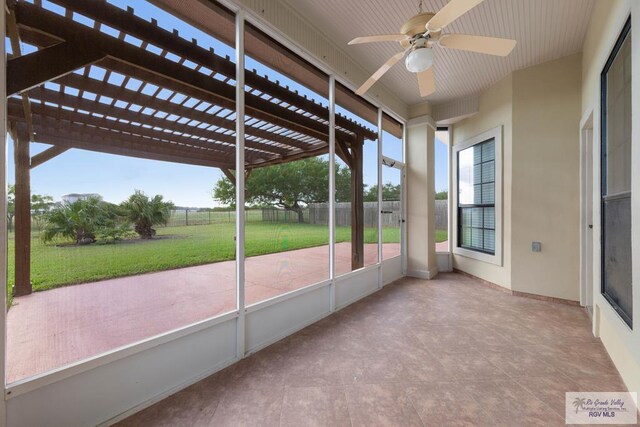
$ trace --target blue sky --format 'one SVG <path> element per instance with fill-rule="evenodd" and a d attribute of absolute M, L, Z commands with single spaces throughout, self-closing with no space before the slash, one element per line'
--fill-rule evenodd
<path fill-rule="evenodd" d="M 161 194 L 179 206 L 212 207 L 218 204 L 211 198 L 211 190 L 222 175 L 219 169 L 125 157 L 72 149 L 43 164 L 32 170 L 31 183 L 33 193 L 50 195 L 56 200 L 60 200 L 61 196 L 68 193 L 99 193 L 105 200 L 116 203 L 122 201 L 137 188 L 150 195 Z M 148 20 L 155 18 L 161 27 L 169 29 L 176 28 L 181 36 L 188 40 L 196 38 L 199 44 L 206 48 L 213 47 L 218 55 L 234 57 L 233 49 L 148 3 L 134 0 L 108 0 L 113 4 L 124 9 L 128 6 L 134 7 L 136 15 Z M 255 69 L 261 74 L 287 85 L 305 95 L 327 105 L 329 101 L 247 56 L 245 60 L 248 69 Z M 365 143 L 364 158 L 364 183 L 370 185 L 377 183 L 377 145 L 370 141 Z M 402 159 L 401 140 L 383 132 L 383 151 L 386 156 Z M 436 167 L 436 190 L 445 189 L 447 185 L 446 168 Z M 445 144 L 436 144 L 436 165 L 447 165 Z M 14 182 L 13 145 L 9 139 L 8 156 L 9 182 Z M 375 126 L 338 107 L 338 111 L 374 130 Z M 42 144 L 32 144 L 32 155 L 49 147 Z M 58 7 L 44 0 L 42 5 L 54 11 L 61 11 Z M 90 25 L 93 23 L 78 19 L 84 23 Z M 26 47 L 23 53 L 30 50 Z"/>

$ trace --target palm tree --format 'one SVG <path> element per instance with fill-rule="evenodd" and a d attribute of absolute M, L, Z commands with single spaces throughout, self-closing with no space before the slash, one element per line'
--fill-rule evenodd
<path fill-rule="evenodd" d="M 46 215 L 46 223 L 42 237 L 45 242 L 49 242 L 58 236 L 60 236 L 72 239 L 78 244 L 88 244 L 96 242 L 96 234 L 98 230 L 113 224 L 113 217 L 107 208 L 106 204 L 98 197 L 93 196 L 85 199 L 80 199 L 72 203 L 64 203 L 51 209 Z"/>
<path fill-rule="evenodd" d="M 134 228 L 137 234 L 143 239 L 151 239 L 157 233 L 152 227 L 156 225 L 166 225 L 171 215 L 171 211 L 174 207 L 173 202 L 165 202 L 162 195 L 157 195 L 150 199 L 146 194 L 139 190 L 135 190 L 134 194 L 121 204 L 124 214 L 129 222 L 134 223 Z"/>
<path fill-rule="evenodd" d="M 586 402 L 586 398 L 582 398 L 576 397 L 573 402 L 572 405 L 576 408 L 576 412 L 577 414 L 580 408 L 581 410 L 583 406 Z"/>

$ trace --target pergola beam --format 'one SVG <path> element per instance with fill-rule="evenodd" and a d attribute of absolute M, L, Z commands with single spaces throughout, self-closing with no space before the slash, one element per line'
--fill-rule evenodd
<path fill-rule="evenodd" d="M 43 134 L 54 135 L 57 130 L 63 129 L 66 133 L 81 133 L 84 141 L 89 144 L 82 148 L 89 149 L 90 144 L 97 140 L 104 139 L 106 148 L 113 147 L 114 151 L 112 154 L 120 154 L 120 148 L 134 148 L 142 152 L 157 153 L 178 158 L 201 159 L 205 160 L 209 159 L 215 164 L 226 164 L 231 159 L 218 157 L 216 153 L 205 149 L 179 146 L 175 144 L 149 138 L 139 135 L 133 135 L 109 131 L 79 124 L 74 124 L 66 122 L 59 122 L 51 121 L 36 115 L 36 120 L 34 120 L 34 128 L 39 130 L 37 141 L 43 143 L 48 143 L 43 140 Z M 63 144 L 63 146 L 70 148 L 75 146 Z M 42 132 L 43 128 L 48 130 Z M 102 149 L 100 151 L 107 152 Z"/>
<path fill-rule="evenodd" d="M 95 62 L 103 58 L 104 54 L 98 51 L 88 49 L 76 43 L 65 42 L 22 56 L 12 58 L 7 61 L 7 92 L 8 96 L 28 90 L 38 85 L 74 71 L 79 68 Z"/>
<path fill-rule="evenodd" d="M 183 144 L 187 146 L 197 147 L 219 151 L 221 156 L 233 156 L 235 152 L 232 146 L 220 144 L 222 142 L 229 144 L 233 138 L 227 135 L 193 126 L 181 125 L 171 121 L 172 126 L 167 126 L 164 119 L 159 119 L 152 116 L 137 116 L 137 114 L 127 110 L 116 112 L 111 108 L 103 104 L 88 101 L 87 104 L 95 105 L 75 105 L 77 108 L 110 117 L 151 126 L 150 128 L 73 111 L 55 108 L 41 103 L 33 103 L 32 108 L 34 114 L 45 117 L 93 125 L 97 127 L 110 128 L 118 131 L 172 141 L 178 144 Z M 174 134 L 173 132 L 185 133 L 200 138 L 206 138 L 210 141 L 205 141 L 181 135 Z M 8 105 L 9 116 L 15 111 L 16 105 L 9 100 Z M 30 98 L 46 102 L 50 98 L 41 99 L 33 96 Z M 75 106 L 60 102 L 60 106 L 74 107 Z M 154 128 L 161 128 L 171 132 L 156 131 Z M 63 94 L 53 99 L 61 100 Z M 96 107 L 88 109 L 84 107 Z"/>
<path fill-rule="evenodd" d="M 49 143 L 43 139 L 43 135 L 54 136 L 65 135 L 59 140 L 63 141 L 67 136 L 71 139 L 84 141 L 85 145 L 81 147 L 77 147 L 60 142 L 52 145 L 61 145 L 65 147 L 90 149 L 91 144 L 95 142 L 97 146 L 101 142 L 106 147 L 112 147 L 114 152 L 110 154 L 121 154 L 121 148 L 132 149 L 142 152 L 163 154 L 169 158 L 173 157 L 200 160 L 205 164 L 216 167 L 220 165 L 225 166 L 234 160 L 232 159 L 225 160 L 216 155 L 215 151 L 202 148 L 186 147 L 168 142 L 141 136 L 115 132 L 86 125 L 57 120 L 35 115 L 34 128 L 38 136 L 38 142 Z M 107 152 L 102 149 L 97 151 Z"/>
<path fill-rule="evenodd" d="M 235 150 L 230 146 L 207 142 L 185 136 L 173 134 L 141 126 L 135 126 L 116 121 L 89 115 L 78 113 L 64 109 L 58 109 L 41 104 L 32 104 L 32 113 L 34 125 L 48 119 L 49 124 L 56 123 L 51 120 L 89 125 L 93 128 L 111 131 L 116 136 L 120 134 L 146 137 L 149 138 L 149 144 L 156 144 L 156 141 L 163 141 L 187 152 L 201 153 L 205 150 L 211 150 L 214 155 L 221 158 L 234 158 Z M 20 116 L 19 105 L 10 101 L 8 105 L 8 117 L 18 121 Z"/>
<path fill-rule="evenodd" d="M 65 137 L 60 137 L 57 133 L 55 129 L 45 128 L 41 128 L 37 125 L 35 126 L 39 136 L 38 140 L 42 143 L 61 147 L 79 149 L 109 154 L 140 158 L 144 159 L 211 167 L 231 167 L 231 165 L 204 157 L 183 153 L 179 155 L 165 151 L 153 150 L 143 143 L 141 145 L 141 138 L 129 136 L 127 137 L 121 136 L 117 138 L 105 138 L 89 133 L 81 133 L 82 129 L 77 129 L 72 132 L 68 131 Z"/>
<path fill-rule="evenodd" d="M 120 89 L 112 85 L 105 85 L 93 79 L 86 79 L 81 76 L 71 74 L 55 81 L 59 84 L 66 85 L 77 89 L 81 88 L 108 97 L 130 103 L 146 106 L 155 110 L 195 120 L 228 130 L 233 130 L 235 125 L 234 121 L 215 116 L 211 114 L 188 108 L 168 101 L 127 90 Z M 210 131 L 174 121 L 134 112 L 125 108 L 114 107 L 95 101 L 58 92 L 42 87 L 32 89 L 29 93 L 31 99 L 63 105 L 74 109 L 78 109 L 131 121 L 145 123 L 165 129 L 206 137 L 214 139 Z M 284 148 L 249 140 L 247 147 L 270 153 L 281 155 L 289 151 Z M 247 126 L 247 133 L 266 139 L 272 137 L 264 132 L 254 132 Z M 235 139 L 231 136 L 232 141 L 227 141 L 228 138 L 224 138 L 224 142 L 235 144 Z M 299 141 L 296 145 L 302 145 Z"/>

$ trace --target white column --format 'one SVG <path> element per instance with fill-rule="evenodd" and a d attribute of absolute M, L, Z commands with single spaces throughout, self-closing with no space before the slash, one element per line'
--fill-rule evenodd
<path fill-rule="evenodd" d="M 435 251 L 435 176 L 434 170 L 435 166 L 434 158 L 435 154 L 435 122 L 428 116 L 412 119 L 407 125 L 406 159 L 407 211 L 407 276 L 430 279 L 436 276 L 438 272 Z"/>
<path fill-rule="evenodd" d="M 377 176 L 378 193 L 377 198 L 378 202 L 377 213 L 376 213 L 378 220 L 378 263 L 380 264 L 378 286 L 380 289 L 383 285 L 382 264 L 383 257 L 382 250 L 383 246 L 382 237 L 382 219 L 381 214 L 383 193 L 382 164 L 383 124 L 383 112 L 381 108 L 378 108 L 378 133 L 377 156 L 378 160 L 377 164 L 378 178 Z"/>
<path fill-rule="evenodd" d="M 330 278 L 331 282 L 330 287 L 330 312 L 335 311 L 335 189 L 336 185 L 335 176 L 335 77 L 331 75 L 329 81 L 329 217 L 329 256 Z"/>

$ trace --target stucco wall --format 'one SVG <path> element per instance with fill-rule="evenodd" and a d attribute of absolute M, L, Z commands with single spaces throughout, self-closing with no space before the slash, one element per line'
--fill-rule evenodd
<path fill-rule="evenodd" d="M 512 202 L 511 283 L 514 290 L 576 301 L 580 298 L 579 275 L 579 260 L 580 174 L 580 154 L 579 137 L 581 90 L 581 53 L 514 72 L 513 77 L 513 147 Z M 542 252 L 533 252 L 530 246 L 533 241 L 542 242 Z"/>
<path fill-rule="evenodd" d="M 511 240 L 507 237 L 511 236 L 511 214 L 512 138 L 512 100 L 513 76 L 509 75 L 479 96 L 479 113 L 454 125 L 452 130 L 454 146 L 495 127 L 502 126 L 503 136 L 503 237 L 503 265 L 500 266 L 454 254 L 453 259 L 453 267 L 509 289 L 511 288 Z"/>
<path fill-rule="evenodd" d="M 455 254 L 453 267 L 515 291 L 579 301 L 579 174 L 580 158 L 579 133 L 581 89 L 581 55 L 577 54 L 514 72 L 479 96 L 479 113 L 454 125 L 453 130 L 454 145 L 459 144 L 491 128 L 503 125 L 503 261 L 501 266 Z M 532 241 L 542 242 L 542 252 L 536 254 L 530 250 Z"/>

